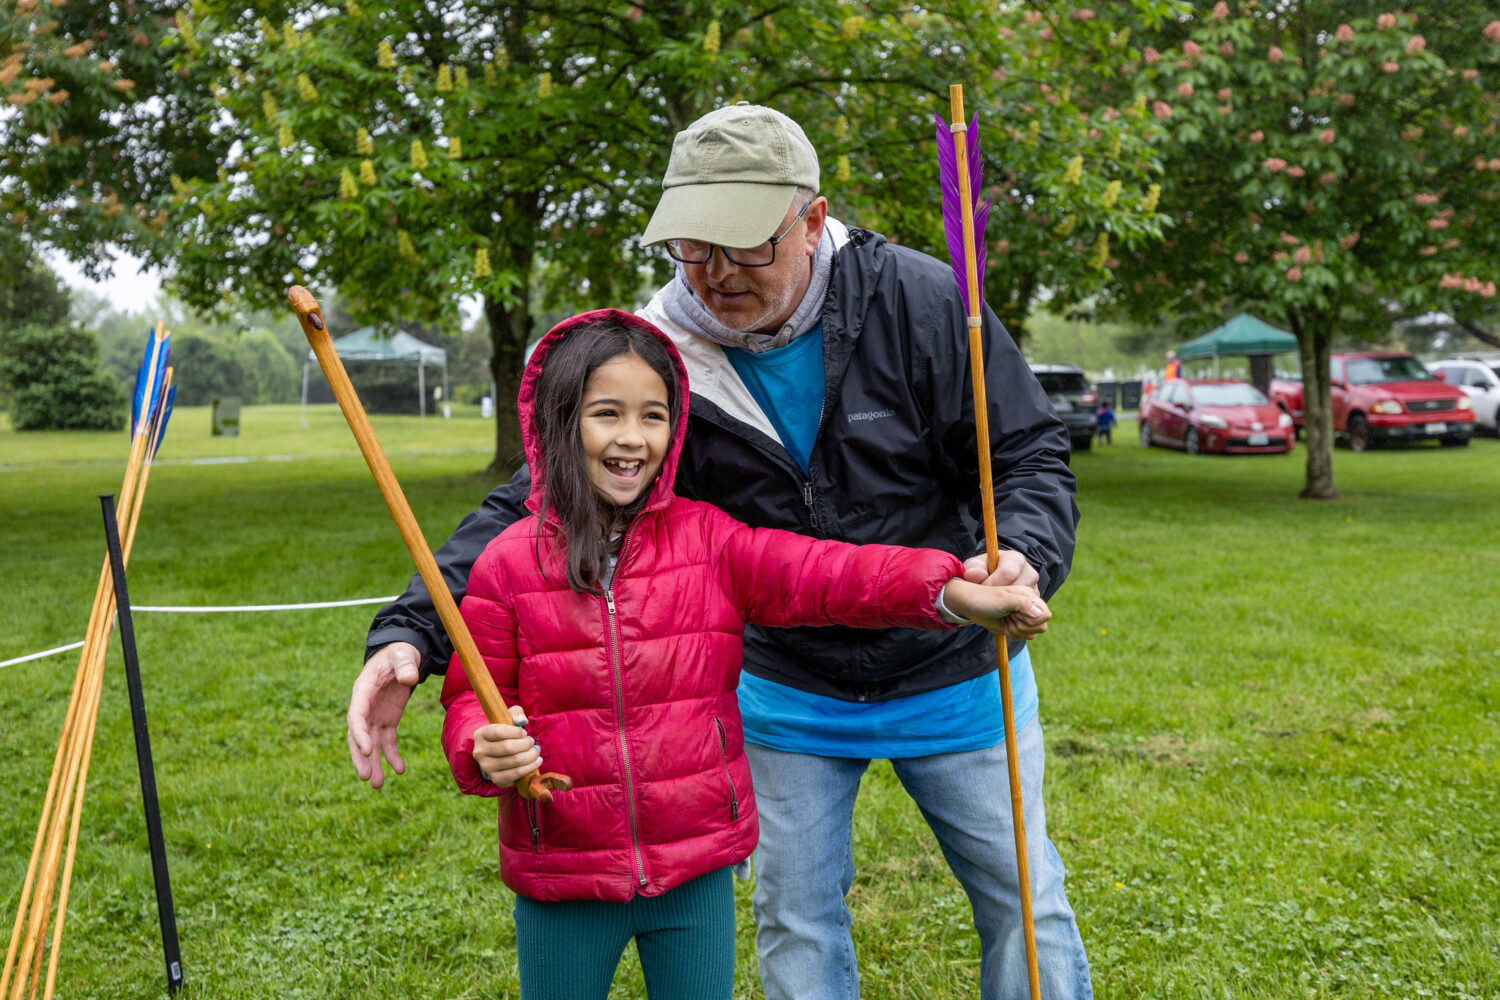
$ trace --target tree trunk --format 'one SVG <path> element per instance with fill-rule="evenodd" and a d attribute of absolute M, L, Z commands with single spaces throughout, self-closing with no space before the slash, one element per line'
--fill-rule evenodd
<path fill-rule="evenodd" d="M 1307 452 L 1305 485 L 1299 496 L 1304 499 L 1337 499 L 1341 497 L 1334 485 L 1332 458 L 1334 436 L 1331 413 L 1330 372 L 1329 360 L 1333 326 L 1325 316 L 1304 314 L 1288 310 L 1288 323 L 1298 340 L 1303 381 L 1304 443 Z"/>
<path fill-rule="evenodd" d="M 495 401 L 495 451 L 491 462 L 485 470 L 486 474 L 507 475 L 518 467 L 523 458 L 521 437 L 517 411 L 517 401 L 526 348 L 531 332 L 531 318 L 528 295 L 530 282 L 528 276 L 516 290 L 517 298 L 512 306 L 492 296 L 485 296 L 484 309 L 491 331 L 492 355 L 489 367 L 498 397 Z"/>

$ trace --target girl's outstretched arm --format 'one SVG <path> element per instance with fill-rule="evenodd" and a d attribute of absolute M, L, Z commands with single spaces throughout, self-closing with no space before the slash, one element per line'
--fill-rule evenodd
<path fill-rule="evenodd" d="M 1032 639 L 1046 631 L 1052 613 L 1035 588 L 1027 586 L 987 586 L 955 577 L 943 587 L 942 600 L 947 610 L 1008 638 L 1022 640 Z"/>

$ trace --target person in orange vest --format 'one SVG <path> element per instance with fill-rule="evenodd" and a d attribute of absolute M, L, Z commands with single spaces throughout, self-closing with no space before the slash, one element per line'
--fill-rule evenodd
<path fill-rule="evenodd" d="M 1167 353 L 1167 362 L 1164 371 L 1164 379 L 1178 379 L 1183 377 L 1182 372 L 1182 363 L 1177 357 L 1175 350 L 1169 350 Z"/>

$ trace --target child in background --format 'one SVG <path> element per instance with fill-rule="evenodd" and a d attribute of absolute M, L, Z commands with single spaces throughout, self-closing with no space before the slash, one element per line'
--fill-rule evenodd
<path fill-rule="evenodd" d="M 664 334 L 632 314 L 605 309 L 563 322 L 540 342 L 524 374 L 518 407 L 533 485 L 526 516 L 491 541 L 473 568 L 460 609 L 518 725 L 488 724 L 461 669 L 449 669 L 444 682 L 444 749 L 463 792 L 499 798 L 500 876 L 516 894 L 515 922 L 523 1000 L 606 998 L 622 951 L 634 937 L 652 1000 L 729 998 L 733 987 L 734 907 L 730 868 L 750 855 L 757 839 L 757 817 L 736 699 L 744 624 L 944 628 L 966 619 L 1018 639 L 1044 632 L 1050 613 L 1032 588 L 968 584 L 957 557 L 933 550 L 854 545 L 743 525 L 713 506 L 673 496 L 672 485 L 686 427 L 687 381 L 682 361 Z M 540 766 L 543 743 L 553 767 L 571 776 L 574 785 L 547 804 L 518 797 L 513 784 Z"/>
<path fill-rule="evenodd" d="M 1109 399 L 1103 399 L 1100 404 L 1098 415 L 1098 436 L 1105 444 L 1112 444 L 1112 430 L 1117 421 Z"/>

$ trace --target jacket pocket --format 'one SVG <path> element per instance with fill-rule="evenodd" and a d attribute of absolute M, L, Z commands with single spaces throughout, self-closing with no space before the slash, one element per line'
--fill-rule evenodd
<path fill-rule="evenodd" d="M 727 757 L 727 733 L 720 717 L 713 717 L 712 722 L 714 727 L 721 768 L 727 787 L 731 817 L 734 822 L 738 820 L 740 809 L 737 793 L 733 778 L 728 766 Z"/>

